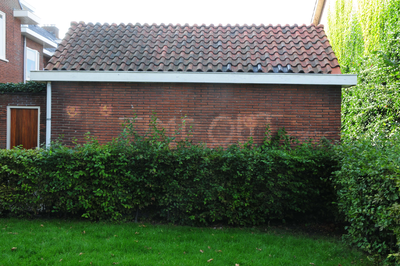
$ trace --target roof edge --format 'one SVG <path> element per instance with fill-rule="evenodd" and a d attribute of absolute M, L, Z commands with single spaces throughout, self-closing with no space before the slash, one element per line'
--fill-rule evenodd
<path fill-rule="evenodd" d="M 288 73 L 250 73 L 202 72 L 143 72 L 121 71 L 31 71 L 31 81 L 54 82 L 60 81 L 65 82 L 115 82 L 164 83 L 214 83 L 237 84 L 270 84 L 315 85 L 329 85 L 350 86 L 357 85 L 357 75 L 349 74 L 310 74 Z"/>
<path fill-rule="evenodd" d="M 43 55 L 47 56 L 51 58 L 54 54 L 54 52 L 51 52 L 47 50 L 44 48 L 43 49 Z"/>
<path fill-rule="evenodd" d="M 43 36 L 35 32 L 27 27 L 27 25 L 21 25 L 21 34 L 34 41 L 34 42 L 41 43 L 42 43 L 45 48 L 57 48 L 58 44 Z"/>
<path fill-rule="evenodd" d="M 21 20 L 21 24 L 25 24 L 36 25 L 40 23 L 40 18 L 33 13 L 33 12 L 26 10 L 14 10 L 13 12 L 13 16 Z"/>

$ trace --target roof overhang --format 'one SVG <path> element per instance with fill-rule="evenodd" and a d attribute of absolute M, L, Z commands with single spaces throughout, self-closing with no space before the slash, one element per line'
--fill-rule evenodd
<path fill-rule="evenodd" d="M 352 86 L 357 84 L 357 75 L 339 74 L 308 74 L 286 73 L 232 73 L 219 72 L 215 73 L 203 72 L 150 72 L 98 71 L 31 71 L 31 81 L 55 82 L 59 81 L 66 82 L 141 82 L 172 83 L 215 83 L 238 84 L 285 84 L 308 85 L 329 85 Z"/>
<path fill-rule="evenodd" d="M 43 49 L 43 55 L 48 57 L 52 57 L 54 53 L 55 52 L 51 52 L 45 49 Z"/>
<path fill-rule="evenodd" d="M 44 48 L 57 48 L 57 43 L 52 41 L 41 35 L 30 29 L 29 28 L 27 25 L 21 25 L 21 34 L 34 41 L 35 42 L 42 44 Z"/>
<path fill-rule="evenodd" d="M 14 10 L 13 12 L 13 16 L 21 20 L 21 24 L 23 24 L 36 25 L 40 23 L 40 18 L 34 14 L 30 11 L 26 10 Z"/>

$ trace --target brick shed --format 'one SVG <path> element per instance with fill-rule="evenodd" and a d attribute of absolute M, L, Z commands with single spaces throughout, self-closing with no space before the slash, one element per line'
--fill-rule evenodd
<path fill-rule="evenodd" d="M 156 113 L 160 124 L 170 133 L 180 126 L 181 118 L 185 116 L 186 123 L 185 132 L 192 126 L 194 140 L 204 142 L 210 147 L 224 146 L 253 137 L 256 143 L 261 143 L 267 123 L 273 132 L 282 127 L 291 135 L 301 139 L 326 137 L 332 139 L 339 139 L 341 120 L 341 87 L 356 85 L 356 75 L 342 75 L 337 60 L 321 25 L 300 26 L 244 25 L 227 26 L 149 25 L 86 24 L 82 23 L 73 23 L 44 70 L 32 73 L 32 80 L 47 82 L 46 143 L 62 134 L 67 145 L 75 137 L 82 141 L 84 133 L 91 132 L 103 143 L 110 140 L 121 132 L 121 123 L 127 119 L 133 119 L 135 111 L 138 129 L 143 132 L 147 129 L 152 111 Z"/>

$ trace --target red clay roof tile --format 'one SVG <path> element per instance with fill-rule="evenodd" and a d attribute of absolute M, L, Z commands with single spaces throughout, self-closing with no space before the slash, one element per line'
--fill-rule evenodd
<path fill-rule="evenodd" d="M 110 24 L 96 24 L 80 22 L 72 22 L 69 31 L 58 47 L 45 69 L 49 70 L 110 71 L 161 71 L 228 72 L 323 73 L 340 73 L 339 64 L 326 36 L 322 25 L 281 26 L 263 25 L 217 25 L 170 25 Z"/>

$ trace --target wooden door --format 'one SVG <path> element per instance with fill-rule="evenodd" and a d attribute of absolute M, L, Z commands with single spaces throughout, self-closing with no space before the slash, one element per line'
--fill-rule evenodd
<path fill-rule="evenodd" d="M 38 109 L 29 109 L 15 108 L 11 108 L 10 127 L 10 148 L 13 148 L 15 146 L 22 145 L 24 149 L 29 149 L 38 147 Z"/>

